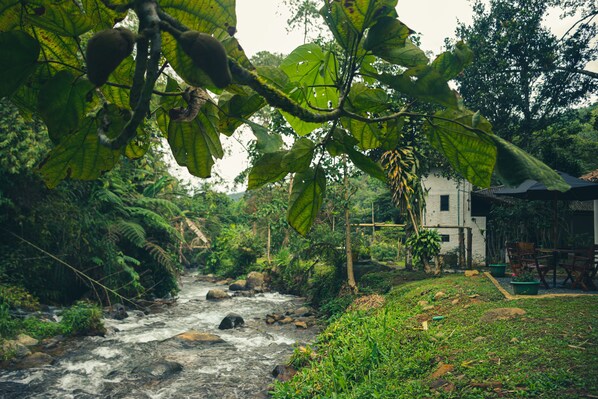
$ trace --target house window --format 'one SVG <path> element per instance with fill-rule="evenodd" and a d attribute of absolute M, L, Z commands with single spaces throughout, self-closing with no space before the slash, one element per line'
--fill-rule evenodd
<path fill-rule="evenodd" d="M 449 195 L 441 195 L 440 198 L 440 211 L 449 211 Z"/>
<path fill-rule="evenodd" d="M 442 234 L 441 237 L 441 242 L 450 242 L 450 235 L 446 234 Z"/>

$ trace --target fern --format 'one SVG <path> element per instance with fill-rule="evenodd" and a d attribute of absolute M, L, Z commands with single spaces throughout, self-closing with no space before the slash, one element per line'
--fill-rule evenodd
<path fill-rule="evenodd" d="M 167 212 L 172 216 L 181 216 L 182 212 L 178 206 L 171 201 L 166 199 L 156 198 L 142 197 L 135 200 L 135 205 L 146 208 L 151 208 L 157 212 L 163 210 Z"/>
<path fill-rule="evenodd" d="M 163 248 L 159 245 L 148 240 L 145 247 L 146 249 L 154 259 L 157 263 L 161 265 L 167 269 L 170 274 L 177 275 L 176 265 L 171 258 L 169 253 Z"/>
<path fill-rule="evenodd" d="M 182 240 L 182 238 L 177 230 L 171 226 L 167 220 L 160 215 L 155 212 L 145 208 L 139 207 L 128 207 L 127 210 L 130 215 L 134 217 L 140 218 L 143 223 L 160 231 L 166 232 L 168 234 L 172 237 L 178 240 Z"/>
<path fill-rule="evenodd" d="M 138 247 L 143 247 L 146 243 L 146 233 L 144 228 L 139 224 L 134 222 L 123 220 L 121 219 L 110 225 L 108 229 L 108 237 L 112 234 L 125 238 Z"/>

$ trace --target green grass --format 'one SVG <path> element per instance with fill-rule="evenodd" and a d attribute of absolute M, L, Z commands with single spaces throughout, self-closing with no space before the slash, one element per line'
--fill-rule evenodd
<path fill-rule="evenodd" d="M 272 398 L 393 398 L 579 398 L 598 394 L 598 320 L 596 316 L 598 297 L 559 298 L 506 301 L 485 277 L 448 276 L 405 283 L 393 289 L 387 296 L 387 304 L 379 310 L 347 312 L 321 333 L 315 346 L 314 360 L 305 359 L 305 352 L 298 351 L 292 360 L 293 364 L 308 364 L 288 383 L 276 383 Z M 515 319 L 484 322 L 480 318 L 489 309 L 518 306 L 528 313 Z M 431 376 L 443 363 L 453 367 L 449 373 L 436 377 Z M 435 305 L 434 309 L 425 311 L 418 303 L 423 300 Z M 446 294 L 434 301 L 434 295 L 441 290 Z M 440 322 L 430 320 L 437 315 L 445 316 Z M 429 330 L 422 330 L 422 321 L 428 321 Z"/>

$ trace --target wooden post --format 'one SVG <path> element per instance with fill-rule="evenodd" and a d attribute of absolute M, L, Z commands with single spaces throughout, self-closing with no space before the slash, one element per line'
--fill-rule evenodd
<path fill-rule="evenodd" d="M 464 268 L 465 266 L 465 243 L 464 230 L 463 226 L 458 228 L 459 252 L 459 259 L 458 263 L 460 268 Z"/>
<path fill-rule="evenodd" d="M 375 241 L 375 218 L 374 207 L 374 203 L 372 202 L 371 210 L 372 228 L 372 238 L 371 243 L 373 244 Z"/>
<path fill-rule="evenodd" d="M 472 228 L 468 227 L 470 228 L 467 228 L 467 269 L 471 269 L 472 267 Z"/>

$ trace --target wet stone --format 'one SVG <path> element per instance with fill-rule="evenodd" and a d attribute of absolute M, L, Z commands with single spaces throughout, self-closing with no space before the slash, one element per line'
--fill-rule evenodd
<path fill-rule="evenodd" d="M 33 353 L 19 361 L 16 366 L 16 368 L 21 369 L 26 369 L 38 367 L 41 367 L 45 365 L 50 364 L 54 361 L 53 357 L 45 353 L 41 352 Z"/>
<path fill-rule="evenodd" d="M 183 366 L 179 363 L 161 359 L 153 363 L 141 365 L 134 368 L 131 372 L 132 376 L 146 380 L 162 380 L 170 378 L 179 373 L 183 370 Z"/>
<path fill-rule="evenodd" d="M 209 290 L 206 296 L 207 301 L 208 300 L 221 300 L 230 298 L 230 296 L 224 291 L 220 289 L 212 289 L 210 290 Z"/>
<path fill-rule="evenodd" d="M 244 321 L 243 317 L 235 313 L 229 313 L 221 322 L 218 328 L 221 330 L 231 329 L 243 326 L 245 322 Z"/>

